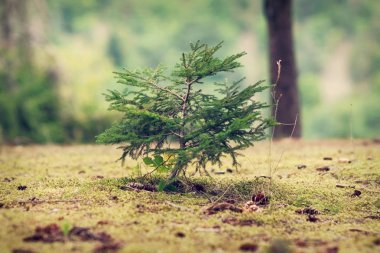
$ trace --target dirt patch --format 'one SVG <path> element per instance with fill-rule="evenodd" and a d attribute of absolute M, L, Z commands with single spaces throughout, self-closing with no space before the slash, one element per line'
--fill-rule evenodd
<path fill-rule="evenodd" d="M 65 238 L 64 234 L 60 228 L 57 224 L 50 224 L 44 227 L 37 226 L 35 230 L 35 232 L 32 236 L 26 237 L 23 240 L 26 242 L 42 242 L 47 243 L 60 242 L 64 242 Z"/>

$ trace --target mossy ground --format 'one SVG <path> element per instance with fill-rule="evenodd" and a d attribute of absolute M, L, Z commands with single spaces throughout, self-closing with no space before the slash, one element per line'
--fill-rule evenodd
<path fill-rule="evenodd" d="M 123 246 L 118 252 L 238 252 L 243 243 L 253 243 L 258 245 L 257 252 L 266 252 L 281 240 L 293 252 L 333 252 L 338 248 L 339 252 L 380 252 L 380 183 L 380 145 L 367 141 L 324 141 L 312 142 L 283 140 L 272 145 L 272 180 L 259 176 L 269 176 L 269 142 L 258 143 L 254 148 L 244 151 L 245 156 L 240 159 L 242 165 L 237 172 L 215 175 L 211 178 L 196 176 L 188 180 L 204 186 L 206 193 L 196 193 L 189 190 L 181 193 L 123 191 L 118 188 L 139 172 L 134 161 L 127 161 L 123 168 L 117 160 L 120 151 L 111 146 L 46 146 L 2 147 L 0 157 L 0 252 L 11 252 L 15 249 L 28 249 L 37 252 L 92 252 L 97 242 L 58 242 L 54 243 L 24 242 L 23 238 L 33 234 L 35 227 L 56 223 L 63 227 L 77 226 L 90 227 L 92 231 L 103 231 L 108 233 Z M 250 199 L 252 193 L 259 190 L 270 196 L 270 204 L 258 213 L 235 213 L 227 211 L 208 216 L 202 212 L 211 201 L 226 198 L 235 199 L 239 206 Z M 310 206 L 321 212 L 318 222 L 309 222 L 306 215 L 295 214 L 295 210 Z M 255 220 L 260 225 L 248 226 L 234 226 L 221 222 L 226 217 Z M 354 188 L 336 188 L 337 184 L 353 186 L 362 193 L 358 198 L 352 196 Z M 316 167 L 329 166 L 331 171 L 319 172 Z M 229 165 L 227 160 L 221 168 L 213 167 L 224 172 Z M 348 158 L 352 163 L 339 162 L 339 158 Z M 20 185 L 28 186 L 25 190 L 17 190 Z M 304 169 L 297 169 L 299 164 L 307 165 Z M 36 197 L 40 202 L 28 201 Z M 178 232 L 183 233 L 184 237 L 178 236 Z M 322 158 L 331 157 L 331 161 Z"/>

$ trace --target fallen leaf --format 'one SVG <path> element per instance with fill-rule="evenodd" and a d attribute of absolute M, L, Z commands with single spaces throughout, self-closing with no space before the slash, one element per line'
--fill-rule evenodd
<path fill-rule="evenodd" d="M 185 237 L 185 234 L 182 232 L 177 232 L 175 235 L 176 237 L 183 238 Z"/>
<path fill-rule="evenodd" d="M 320 167 L 315 170 L 319 171 L 330 171 L 330 167 L 326 166 L 322 167 Z"/>
<path fill-rule="evenodd" d="M 17 187 L 17 190 L 22 190 L 22 191 L 27 189 L 27 186 L 21 185 Z"/>
<path fill-rule="evenodd" d="M 109 221 L 105 220 L 101 220 L 97 222 L 97 225 L 108 225 L 109 223 Z"/>
<path fill-rule="evenodd" d="M 47 243 L 58 242 L 63 242 L 64 240 L 64 235 L 60 228 L 57 224 L 53 223 L 48 225 L 44 227 L 37 226 L 35 230 L 35 232 L 32 236 L 26 237 L 23 240 L 26 242 L 35 242 L 39 241 Z"/>
<path fill-rule="evenodd" d="M 258 249 L 258 245 L 254 243 L 243 243 L 239 248 L 239 250 L 243 251 L 254 252 Z"/>
<path fill-rule="evenodd" d="M 321 213 L 317 210 L 310 207 L 307 207 L 303 209 L 299 209 L 295 211 L 298 214 L 305 214 L 314 215 L 319 214 Z"/>
<path fill-rule="evenodd" d="M 308 215 L 307 219 L 306 220 L 310 222 L 316 222 L 321 220 L 314 215 Z"/>
<path fill-rule="evenodd" d="M 362 192 L 359 190 L 354 190 L 354 193 L 350 196 L 355 197 L 359 197 L 360 196 Z"/>
<path fill-rule="evenodd" d="M 267 196 L 262 192 L 258 192 L 258 193 L 252 195 L 251 200 L 257 205 L 268 205 L 269 203 L 269 197 Z"/>

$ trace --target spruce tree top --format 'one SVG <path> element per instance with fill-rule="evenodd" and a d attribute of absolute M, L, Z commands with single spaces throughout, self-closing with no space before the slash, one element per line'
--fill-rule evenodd
<path fill-rule="evenodd" d="M 253 96 L 267 88 L 261 85 L 262 81 L 242 89 L 239 85 L 244 79 L 231 83 L 213 83 L 219 96 L 203 93 L 199 87 L 206 85 L 207 77 L 213 76 L 221 72 L 231 72 L 242 65 L 236 60 L 245 55 L 245 51 L 222 59 L 216 57 L 215 54 L 221 47 L 223 43 L 210 47 L 199 42 L 190 45 L 190 52 L 182 54 L 180 63 L 176 64 L 170 75 L 166 75 L 163 68 L 147 69 L 140 71 L 131 71 L 115 72 L 118 83 L 125 85 L 124 91 L 110 90 L 105 99 L 110 102 L 110 110 L 115 110 L 122 113 L 123 117 L 110 128 L 97 137 L 97 142 L 109 144 L 122 144 L 122 160 L 129 156 L 135 159 L 154 155 L 158 161 L 166 162 L 161 159 L 163 154 L 174 156 L 173 166 L 171 170 L 171 178 L 176 177 L 179 172 L 184 172 L 190 162 L 194 162 L 197 169 L 204 168 L 208 162 L 219 163 L 222 156 L 229 155 L 234 166 L 238 165 L 237 156 L 237 151 L 251 146 L 256 141 L 265 138 L 265 129 L 271 126 L 273 121 L 268 119 L 264 119 L 260 110 L 268 106 L 264 103 L 254 101 Z"/>

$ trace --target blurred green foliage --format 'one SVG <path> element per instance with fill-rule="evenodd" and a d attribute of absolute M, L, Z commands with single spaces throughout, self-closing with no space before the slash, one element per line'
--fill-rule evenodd
<path fill-rule="evenodd" d="M 223 0 L 170 0 L 166 1 L 148 0 L 106 1 L 102 0 L 37 0 L 46 4 L 46 8 L 36 8 L 28 14 L 47 17 L 41 27 L 31 21 L 27 22 L 38 34 L 38 28 L 45 33 L 44 43 L 30 48 L 39 56 L 39 63 L 27 63 L 12 68 L 12 75 L 19 84 L 17 90 L 7 91 L 8 66 L 0 60 L 0 132 L 3 140 L 25 139 L 36 142 L 95 141 L 93 136 L 105 129 L 118 115 L 108 113 L 102 93 L 117 86 L 113 80 L 112 72 L 124 67 L 131 69 L 155 67 L 159 64 L 169 66 L 178 61 L 178 55 L 188 47 L 188 42 L 200 39 L 206 43 L 214 44 L 220 41 L 225 41 L 226 54 L 245 50 L 248 54 L 243 61 L 245 72 L 236 73 L 236 77 L 247 76 L 250 83 L 260 79 L 267 79 L 267 51 L 266 26 L 262 11 L 262 1 L 242 0 L 233 1 Z M 302 105 L 301 119 L 305 138 L 349 137 L 352 123 L 353 137 L 370 137 L 379 136 L 380 113 L 378 102 L 380 94 L 380 46 L 378 42 L 380 37 L 380 2 L 369 0 L 322 0 L 318 1 L 294 0 L 294 27 Z M 342 71 L 336 71 L 336 77 L 332 75 L 321 84 L 331 62 L 342 56 L 348 58 L 344 73 L 349 81 L 349 92 L 341 92 L 337 79 Z M 23 58 L 0 48 L 2 60 L 6 54 L 11 60 L 18 61 Z M 348 48 L 343 56 L 334 54 L 344 43 Z M 327 99 L 330 90 L 338 89 L 333 99 Z M 261 99 L 269 99 L 269 94 Z M 329 71 L 335 74 L 335 68 Z"/>

